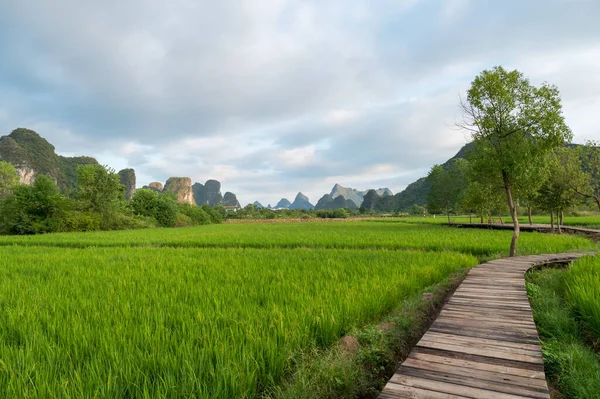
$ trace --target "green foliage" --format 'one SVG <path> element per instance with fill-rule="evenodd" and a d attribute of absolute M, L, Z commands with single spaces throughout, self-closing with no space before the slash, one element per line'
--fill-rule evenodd
<path fill-rule="evenodd" d="M 79 165 L 98 164 L 95 159 L 88 157 L 76 157 L 70 158 L 56 155 L 54 146 L 40 136 L 35 131 L 18 127 L 7 136 L 0 137 L 0 159 L 8 162 L 18 167 L 26 167 L 32 169 L 38 174 L 42 174 L 50 176 L 58 183 L 59 188 L 67 191 L 75 188 L 76 184 L 76 170 Z"/>
<path fill-rule="evenodd" d="M 3 247 L 0 259 L 0 280 L 12 283 L 0 285 L 0 360 L 0 397 L 93 396 L 101 392 L 103 397 L 148 397 L 253 398 L 281 382 L 300 352 L 329 347 L 349 330 L 375 320 L 397 307 L 399 302 L 442 280 L 455 271 L 475 265 L 478 261 L 470 256 L 453 253 L 306 249 L 272 249 L 268 251 L 248 249 L 98 248 L 79 249 Z"/>
<path fill-rule="evenodd" d="M 187 204 L 177 204 L 178 212 L 190 218 L 190 225 L 203 225 L 212 223 L 210 215 L 201 207 L 193 205 Z"/>
<path fill-rule="evenodd" d="M 536 325 L 539 331 L 543 352 L 545 372 L 564 397 L 573 398 L 586 398 L 595 399 L 600 391 L 600 360 L 593 350 L 585 344 L 585 332 L 580 329 L 577 319 L 578 309 L 577 301 L 572 302 L 564 296 L 571 289 L 567 282 L 577 280 L 581 277 L 579 267 L 585 270 L 588 265 L 598 261 L 581 259 L 574 263 L 572 271 L 546 269 L 528 274 L 527 290 L 529 294 Z M 597 280 L 588 280 L 588 287 L 598 284 Z M 575 277 L 571 276 L 574 270 Z"/>
<path fill-rule="evenodd" d="M 162 229 L 154 229 L 143 232 L 132 231 L 79 233 L 65 233 L 41 236 L 22 237 L 0 236 L 0 245 L 11 245 L 95 247 L 127 245 L 136 246 L 210 247 L 229 248 L 233 247 L 254 248 L 299 248 L 310 247 L 340 249 L 351 248 L 400 250 L 423 249 L 431 251 L 458 251 L 480 257 L 487 257 L 506 253 L 505 243 L 510 236 L 510 231 L 469 229 L 459 230 L 439 225 L 422 225 L 403 223 L 401 219 L 386 219 L 378 221 L 350 221 L 342 223 L 255 223 L 212 225 L 179 229 L 167 233 Z M 540 233 L 528 233 L 522 237 L 521 254 L 555 253 L 582 250 L 593 250 L 598 247 L 585 238 L 571 235 L 552 235 Z M 440 220 L 429 218 L 420 220 Z"/>
<path fill-rule="evenodd" d="M 39 174 L 32 186 L 24 185 L 18 185 L 13 188 L 13 193 L 1 203 L 0 231 L 5 234 L 33 234 L 60 231 L 61 227 L 61 219 L 70 206 L 66 198 L 61 195 L 53 180 L 46 176 Z"/>
<path fill-rule="evenodd" d="M 110 229 L 112 223 L 117 222 L 119 215 L 124 213 L 126 204 L 124 200 L 124 188 L 120 181 L 119 175 L 111 168 L 99 165 L 82 165 L 77 170 L 78 185 L 77 188 L 77 196 L 80 206 L 83 211 L 96 213 L 100 215 L 101 219 L 101 225 L 103 229 Z"/>
<path fill-rule="evenodd" d="M 596 347 L 600 346 L 600 256 L 582 258 L 573 263 L 566 277 L 566 296 L 578 316 L 589 339 L 594 343 Z"/>
<path fill-rule="evenodd" d="M 476 77 L 467 93 L 466 102 L 461 102 L 464 118 L 461 126 L 471 132 L 474 146 L 468 157 L 474 171 L 475 180 L 483 184 L 491 182 L 504 188 L 510 213 L 515 223 L 515 228 L 510 249 L 511 256 L 515 255 L 519 231 L 517 221 L 515 194 L 535 192 L 543 181 L 541 177 L 549 154 L 572 139 L 572 134 L 565 123 L 558 89 L 554 86 L 544 83 L 539 87 L 535 87 L 518 71 L 508 71 L 501 67 L 495 67 L 490 70 L 485 70 Z"/>
<path fill-rule="evenodd" d="M 171 193 L 159 193 L 150 189 L 138 189 L 133 195 L 130 206 L 135 215 L 154 218 L 160 226 L 167 227 L 172 227 L 178 224 L 178 208 L 175 195 Z M 179 223 L 184 222 L 180 216 Z"/>
<path fill-rule="evenodd" d="M 455 160 L 449 168 L 445 169 L 440 165 L 434 165 L 428 175 L 427 181 L 430 188 L 427 197 L 427 205 L 430 213 L 437 213 L 442 211 L 448 215 L 452 212 L 456 212 L 461 202 L 466 182 L 466 164 L 464 160 Z"/>
<path fill-rule="evenodd" d="M 535 201 L 542 209 L 553 212 L 560 211 L 574 206 L 580 199 L 573 187 L 577 187 L 584 190 L 587 183 L 586 177 L 581 169 L 580 161 L 578 155 L 575 150 L 567 148 L 559 148 L 553 152 L 551 156 L 547 159 L 548 174 L 536 197 Z"/>
<path fill-rule="evenodd" d="M 13 188 L 19 183 L 19 177 L 17 172 L 14 166 L 9 163 L 4 161 L 0 161 L 0 200 L 5 198 L 12 193 Z"/>

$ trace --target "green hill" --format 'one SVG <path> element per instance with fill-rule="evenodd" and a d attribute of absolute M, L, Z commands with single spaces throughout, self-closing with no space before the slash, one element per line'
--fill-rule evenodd
<path fill-rule="evenodd" d="M 55 153 L 55 147 L 33 130 L 19 128 L 12 131 L 9 135 L 0 137 L 0 160 L 6 161 L 14 165 L 17 169 L 23 182 L 27 183 L 31 183 L 37 174 L 45 174 L 53 178 L 61 189 L 71 189 L 75 187 L 76 183 L 76 173 L 78 165 L 93 164 L 99 164 L 94 158 L 82 156 L 80 157 L 63 157 Z"/>

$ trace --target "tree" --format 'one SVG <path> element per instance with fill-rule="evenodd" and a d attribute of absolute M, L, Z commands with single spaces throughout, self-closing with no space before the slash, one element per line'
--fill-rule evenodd
<path fill-rule="evenodd" d="M 36 179 L 32 185 L 18 185 L 14 187 L 13 192 L 2 204 L 2 210 L 0 220 L 0 229 L 3 233 L 20 234 L 31 234 L 51 232 L 60 230 L 61 221 L 69 206 L 68 202 L 60 193 L 56 185 L 52 179 L 45 175 L 38 175 Z"/>
<path fill-rule="evenodd" d="M 105 166 L 91 164 L 79 166 L 77 170 L 77 178 L 78 182 L 77 193 L 77 197 L 83 210 L 98 213 L 102 219 L 103 228 L 107 228 L 113 220 L 120 214 L 125 212 L 126 201 L 124 199 L 124 187 L 120 182 L 120 177 L 113 169 Z"/>
<path fill-rule="evenodd" d="M 518 71 L 508 71 L 499 66 L 489 70 L 484 70 L 472 83 L 467 93 L 466 101 L 460 100 L 464 119 L 457 125 L 470 132 L 475 146 L 468 157 L 474 169 L 503 184 L 507 203 L 514 226 L 510 249 L 510 256 L 515 256 L 520 229 L 517 214 L 517 205 L 514 195 L 516 188 L 539 180 L 534 177 L 542 171 L 548 155 L 555 149 L 563 145 L 572 138 L 572 133 L 565 123 L 558 89 L 554 86 L 544 83 L 536 87 Z"/>
<path fill-rule="evenodd" d="M 563 210 L 575 206 L 581 197 L 572 187 L 578 187 L 584 190 L 587 182 L 587 176 L 581 171 L 579 155 L 573 150 L 566 148 L 558 148 L 548 160 L 548 177 L 540 189 L 537 199 L 537 203 L 544 209 L 550 211 L 552 228 L 554 228 L 554 213 L 558 224 L 558 231 L 561 232 L 562 216 Z"/>
<path fill-rule="evenodd" d="M 581 172 L 584 177 L 579 175 L 576 180 L 569 185 L 579 194 L 594 201 L 600 211 L 600 149 L 598 146 L 599 143 L 594 141 L 588 141 L 585 146 L 578 147 L 578 151 L 580 159 Z"/>
<path fill-rule="evenodd" d="M 135 215 L 154 218 L 158 222 L 160 226 L 167 227 L 171 227 L 175 225 L 177 220 L 177 213 L 178 209 L 175 194 L 171 193 L 159 193 L 150 189 L 139 189 L 134 192 L 130 204 L 131 209 Z"/>
<path fill-rule="evenodd" d="M 461 201 L 461 197 L 466 184 L 465 179 L 466 163 L 461 159 L 457 159 L 446 169 L 441 165 L 434 165 L 427 176 L 427 182 L 430 188 L 427 197 L 427 207 L 433 213 L 437 211 L 444 211 L 448 219 L 448 223 L 450 223 L 450 213 L 456 211 Z"/>
<path fill-rule="evenodd" d="M 12 193 L 12 189 L 19 183 L 19 176 L 14 166 L 6 161 L 0 161 L 0 199 L 4 199 Z"/>

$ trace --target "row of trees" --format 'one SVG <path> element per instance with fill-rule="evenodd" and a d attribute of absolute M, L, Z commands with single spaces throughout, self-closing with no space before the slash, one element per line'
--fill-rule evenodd
<path fill-rule="evenodd" d="M 130 202 L 125 200 L 125 188 L 120 182 L 118 174 L 112 169 L 98 165 L 82 165 L 77 168 L 77 186 L 74 190 L 61 192 L 53 179 L 45 175 L 38 175 L 32 185 L 20 184 L 17 170 L 9 163 L 0 160 L 0 234 L 30 234 L 65 231 L 84 231 L 140 228 L 161 226 L 167 227 L 214 223 L 219 223 L 225 215 L 225 210 L 208 207 L 198 207 L 177 203 L 175 195 L 168 193 L 159 193 L 144 189 L 136 191 Z"/>
<path fill-rule="evenodd" d="M 560 226 L 562 222 L 563 211 L 573 208 L 582 203 L 592 201 L 600 209 L 597 199 L 600 192 L 600 176 L 588 168 L 594 158 L 600 164 L 600 151 L 595 142 L 589 142 L 584 146 L 570 146 L 557 149 L 548 156 L 544 165 L 538 172 L 538 180 L 533 184 L 514 187 L 515 206 L 526 210 L 529 218 L 529 223 L 533 225 L 532 210 L 536 209 L 550 213 L 553 226 L 555 215 Z M 458 159 L 448 166 L 436 165 L 430 170 L 427 178 L 430 189 L 427 200 L 428 212 L 446 214 L 450 222 L 450 214 L 463 213 L 479 217 L 482 224 L 485 220 L 490 221 L 495 215 L 500 218 L 509 211 L 503 186 L 490 180 L 484 183 L 468 159 Z"/>
<path fill-rule="evenodd" d="M 510 248 L 510 256 L 515 256 L 520 229 L 516 211 L 519 206 L 526 206 L 530 209 L 535 204 L 555 214 L 573 205 L 579 196 L 594 199 L 600 208 L 598 173 L 600 166 L 596 160 L 599 155 L 593 144 L 577 149 L 565 148 L 572 139 L 572 133 L 565 123 L 559 92 L 555 86 L 543 82 L 539 87 L 533 85 L 518 71 L 508 71 L 501 67 L 484 71 L 474 79 L 465 98 L 459 102 L 464 115 L 457 125 L 471 135 L 473 147 L 465 160 L 459 160 L 446 169 L 438 165 L 434 166 L 429 174 L 430 194 L 428 201 L 431 209 L 444 210 L 447 214 L 462 207 L 481 216 L 506 208 L 510 214 L 514 227 Z"/>

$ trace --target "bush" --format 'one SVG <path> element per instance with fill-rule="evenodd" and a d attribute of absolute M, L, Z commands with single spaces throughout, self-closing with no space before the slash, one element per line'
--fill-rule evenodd
<path fill-rule="evenodd" d="M 181 213 L 177 213 L 176 216 L 176 221 L 174 225 L 174 227 L 183 227 L 190 226 L 194 225 L 193 219 L 186 215 Z"/>
<path fill-rule="evenodd" d="M 211 218 L 209 214 L 201 207 L 195 206 L 188 204 L 177 204 L 179 213 L 183 214 L 191 219 L 191 225 L 203 225 L 211 223 Z"/>
<path fill-rule="evenodd" d="M 65 232 L 78 231 L 95 231 L 100 230 L 101 223 L 100 216 L 96 213 L 72 211 L 67 213 L 61 221 L 61 223 L 59 231 Z"/>
<path fill-rule="evenodd" d="M 130 207 L 135 215 L 154 218 L 160 226 L 169 227 L 176 225 L 178 208 L 175 197 L 171 194 L 167 193 L 158 193 L 149 189 L 140 189 L 135 192 L 130 203 Z"/>

